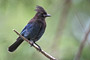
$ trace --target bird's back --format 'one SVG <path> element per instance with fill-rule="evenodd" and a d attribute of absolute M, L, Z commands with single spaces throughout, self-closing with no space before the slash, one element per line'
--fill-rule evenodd
<path fill-rule="evenodd" d="M 35 20 L 37 21 L 32 20 L 34 21 L 31 20 L 22 31 L 21 34 L 25 37 L 30 40 L 37 41 L 39 38 L 40 40 L 40 38 L 43 34 L 45 30 L 46 24 L 46 23 L 41 20 Z"/>

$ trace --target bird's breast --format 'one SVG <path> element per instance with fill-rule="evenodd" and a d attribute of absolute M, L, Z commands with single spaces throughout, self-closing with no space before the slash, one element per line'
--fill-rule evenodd
<path fill-rule="evenodd" d="M 46 26 L 46 24 L 45 20 L 37 20 L 36 22 L 41 26 L 45 28 Z"/>

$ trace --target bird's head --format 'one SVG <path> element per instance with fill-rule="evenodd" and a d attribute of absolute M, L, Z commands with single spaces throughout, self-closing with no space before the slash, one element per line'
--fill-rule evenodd
<path fill-rule="evenodd" d="M 36 12 L 37 10 L 37 15 L 40 17 L 45 17 L 43 18 L 47 17 L 50 17 L 52 15 L 48 14 L 47 13 L 44 9 L 43 7 L 39 6 L 37 6 L 35 10 Z"/>

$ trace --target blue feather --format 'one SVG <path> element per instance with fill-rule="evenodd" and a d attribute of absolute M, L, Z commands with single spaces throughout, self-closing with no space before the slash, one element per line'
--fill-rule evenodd
<path fill-rule="evenodd" d="M 39 34 L 40 28 L 41 26 L 37 23 L 34 22 L 32 23 L 27 24 L 23 30 L 22 29 L 21 35 L 22 35 L 28 39 L 32 40 L 36 38 L 35 37 Z"/>

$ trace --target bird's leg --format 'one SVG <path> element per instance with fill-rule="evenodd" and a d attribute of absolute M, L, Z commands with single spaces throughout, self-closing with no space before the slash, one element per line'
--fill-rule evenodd
<path fill-rule="evenodd" d="M 30 43 L 31 41 L 31 47 L 32 47 L 34 43 L 31 39 Z"/>
<path fill-rule="evenodd" d="M 38 47 L 40 52 L 42 50 L 40 46 L 38 44 L 34 42 Z"/>
<path fill-rule="evenodd" d="M 41 51 L 41 47 L 36 43 L 35 42 L 35 41 L 30 40 L 31 44 L 31 48 L 33 45 L 33 44 L 37 45 L 39 49 L 37 50 Z"/>

